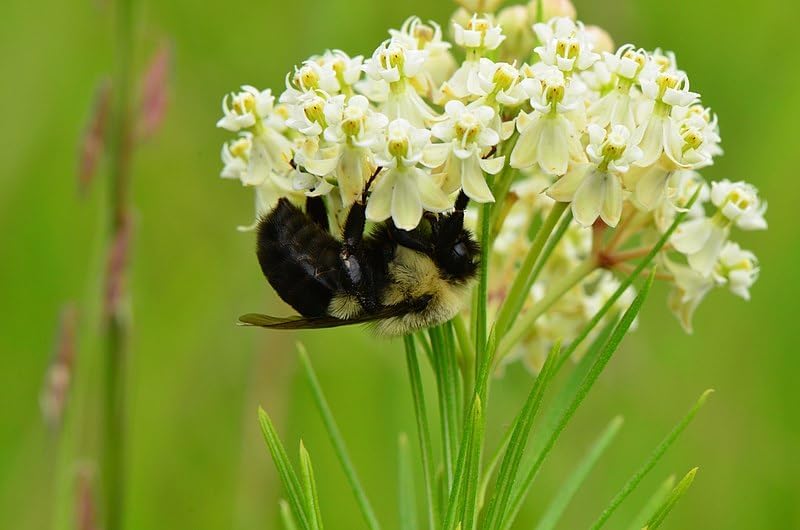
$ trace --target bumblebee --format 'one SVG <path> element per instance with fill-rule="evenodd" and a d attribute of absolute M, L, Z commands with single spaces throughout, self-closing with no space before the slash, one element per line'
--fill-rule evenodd
<path fill-rule="evenodd" d="M 239 319 L 244 324 L 274 329 L 326 328 L 363 323 L 369 323 L 378 335 L 395 336 L 443 323 L 455 316 L 462 306 L 477 273 L 480 248 L 469 230 L 464 228 L 464 211 L 469 199 L 461 192 L 451 213 L 426 215 L 416 229 L 409 231 L 398 229 L 390 219 L 376 225 L 365 235 L 366 196 L 374 174 L 359 200 L 351 205 L 339 240 L 330 231 L 325 205 L 320 197 L 308 197 L 305 213 L 283 197 L 272 211 L 260 220 L 257 229 L 257 257 L 263 274 L 281 298 L 298 312 L 299 316 L 282 318 L 259 314 L 246 314 Z"/>

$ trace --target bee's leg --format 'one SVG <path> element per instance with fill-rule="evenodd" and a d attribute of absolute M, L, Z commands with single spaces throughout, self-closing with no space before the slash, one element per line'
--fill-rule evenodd
<path fill-rule="evenodd" d="M 408 231 L 400 229 L 390 220 L 388 224 L 390 236 L 393 241 L 399 245 L 423 253 L 427 253 L 431 250 L 430 245 L 421 235 L 418 229 Z"/>
<path fill-rule="evenodd" d="M 370 270 L 365 250 L 363 246 L 363 240 L 366 220 L 365 215 L 366 206 L 361 202 L 356 202 L 351 207 L 344 225 L 342 249 L 340 257 L 342 261 L 346 279 L 346 289 L 349 293 L 357 298 L 363 309 L 367 314 L 374 313 L 380 309 L 381 305 L 379 293 L 374 284 L 374 277 Z"/>
<path fill-rule="evenodd" d="M 351 253 L 355 253 L 360 248 L 364 233 L 366 220 L 366 202 L 370 187 L 383 168 L 379 166 L 369 178 L 362 193 L 361 201 L 353 204 L 348 213 L 343 230 L 343 239 L 345 250 Z"/>
<path fill-rule="evenodd" d="M 318 196 L 312 197 L 310 196 L 306 198 L 306 213 L 313 222 L 328 232 L 330 231 L 327 209 L 323 198 Z"/>
<path fill-rule="evenodd" d="M 463 214 L 463 213 L 467 206 L 469 201 L 469 198 L 462 189 L 459 194 L 455 203 L 455 212 L 459 212 Z"/>
<path fill-rule="evenodd" d="M 436 234 L 436 239 L 442 244 L 449 244 L 449 242 L 455 241 L 460 235 L 464 228 L 464 210 L 466 209 L 469 199 L 467 195 L 462 190 L 457 198 L 454 211 L 450 214 L 442 217 L 438 220 Z"/>

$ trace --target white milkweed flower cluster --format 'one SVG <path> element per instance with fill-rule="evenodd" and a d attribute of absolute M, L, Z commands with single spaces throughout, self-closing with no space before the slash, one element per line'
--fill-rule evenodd
<path fill-rule="evenodd" d="M 712 288 L 723 286 L 745 299 L 760 270 L 755 256 L 731 240 L 738 230 L 765 230 L 765 204 L 752 184 L 724 180 L 707 184 L 697 172 L 712 165 L 721 152 L 718 118 L 703 102 L 671 52 L 641 49 L 631 44 L 615 47 L 606 32 L 576 20 L 574 9 L 567 0 L 507 7 L 495 15 L 499 2 L 464 0 L 445 32 L 438 24 L 411 17 L 365 58 L 334 50 L 309 58 L 288 74 L 281 95 L 247 86 L 223 99 L 223 116 L 216 125 L 239 135 L 222 146 L 223 175 L 256 190 L 256 216 L 264 215 L 283 196 L 301 206 L 309 196 L 323 197 L 334 225 L 339 227 L 350 205 L 365 199 L 367 219 L 376 222 L 389 220 L 402 230 L 416 229 L 425 212 L 442 213 L 452 209 L 461 191 L 475 204 L 494 203 L 491 247 L 491 301 L 502 301 L 510 279 L 530 246 L 532 231 L 556 205 L 566 205 L 574 219 L 534 285 L 524 311 L 534 306 L 566 272 L 591 259 L 597 266 L 547 309 L 527 335 L 532 366 L 558 337 L 565 340 L 574 335 L 618 285 L 615 272 L 627 273 L 682 212 L 686 215 L 656 259 L 660 276 L 674 285 L 669 304 L 688 331 L 695 308 Z"/>

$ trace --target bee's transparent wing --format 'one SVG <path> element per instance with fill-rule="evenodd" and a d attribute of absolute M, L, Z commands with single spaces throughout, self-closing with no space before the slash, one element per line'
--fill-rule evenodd
<path fill-rule="evenodd" d="M 251 313 L 239 317 L 239 323 L 246 326 L 254 326 L 272 329 L 290 330 L 303 329 L 314 329 L 329 328 L 348 325 L 358 323 L 358 321 L 337 319 L 337 318 L 327 316 L 323 317 L 304 317 L 300 316 L 280 317 L 271 316 L 262 314 Z"/>
<path fill-rule="evenodd" d="M 405 304 L 389 306 L 378 312 L 349 319 L 339 319 L 331 316 L 311 317 L 294 316 L 286 317 L 278 317 L 262 314 L 252 313 L 244 315 L 239 318 L 240 325 L 253 326 L 283 330 L 312 329 L 321 329 L 373 322 L 374 321 L 401 315 L 409 311 L 409 307 Z"/>

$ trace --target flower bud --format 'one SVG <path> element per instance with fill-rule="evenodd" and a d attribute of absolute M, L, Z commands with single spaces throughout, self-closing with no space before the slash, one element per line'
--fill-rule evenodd
<path fill-rule="evenodd" d="M 542 20 L 537 20 L 538 10 L 538 0 L 531 0 L 528 4 L 529 17 L 532 22 L 545 22 L 555 17 L 566 17 L 575 20 L 577 15 L 575 7 L 570 0 L 543 0 L 542 9 Z"/>
<path fill-rule="evenodd" d="M 528 58 L 532 52 L 535 41 L 531 20 L 529 19 L 528 10 L 522 5 L 508 6 L 500 11 L 497 18 L 497 24 L 501 27 L 506 38 L 499 48 L 499 56 L 501 61 L 512 63 L 515 60 L 524 60 Z"/>
<path fill-rule="evenodd" d="M 600 53 L 605 52 L 610 53 L 614 53 L 616 49 L 613 39 L 608 32 L 598 26 L 592 25 L 585 27 L 585 31 L 593 47 L 594 51 Z"/>

